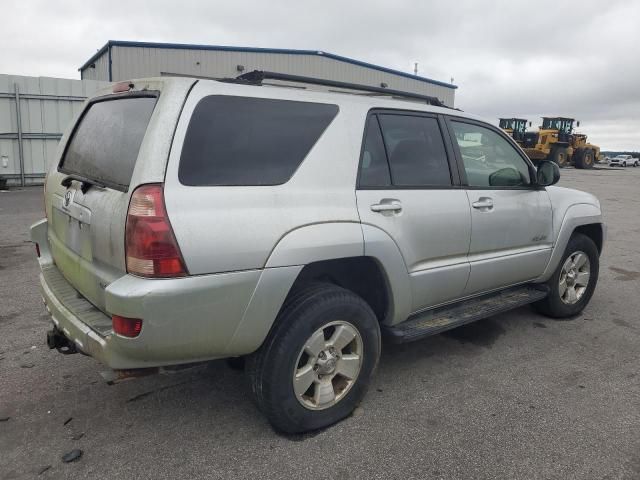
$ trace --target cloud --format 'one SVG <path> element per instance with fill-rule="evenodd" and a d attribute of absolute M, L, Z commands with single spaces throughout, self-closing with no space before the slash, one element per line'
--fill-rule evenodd
<path fill-rule="evenodd" d="M 40 0 L 16 3 L 11 22 L 5 22 L 4 39 L 18 39 L 0 47 L 0 72 L 78 78 L 77 68 L 109 39 L 310 49 L 323 50 L 410 72 L 417 61 L 421 75 L 458 84 L 456 106 L 496 121 L 499 116 L 526 116 L 537 126 L 540 116 L 556 114 L 577 117 L 592 141 L 607 149 L 640 149 L 640 63 L 638 59 L 640 2 L 629 0 L 538 1 L 532 2 L 460 0 L 455 2 L 411 0 L 349 2 L 328 0 L 322 2 L 260 1 L 209 2 L 202 0 L 131 2 L 116 0 L 101 2 Z"/>

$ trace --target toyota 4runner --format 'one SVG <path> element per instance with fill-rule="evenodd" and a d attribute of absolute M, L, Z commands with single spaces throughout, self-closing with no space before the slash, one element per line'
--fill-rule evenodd
<path fill-rule="evenodd" d="M 43 299 L 54 324 L 47 337 L 49 346 L 65 353 L 83 352 L 106 364 L 118 378 L 220 358 L 243 357 L 256 403 L 275 427 L 291 433 L 324 427 L 349 415 L 364 395 L 380 357 L 382 336 L 396 342 L 412 341 L 526 304 L 551 317 L 570 317 L 584 310 L 594 291 L 605 233 L 599 201 L 588 193 L 552 186 L 560 176 L 556 164 L 542 161 L 536 169 L 512 139 L 489 123 L 420 95 L 361 87 L 358 96 L 344 84 L 333 84 L 334 92 L 306 89 L 266 83 L 267 73 L 226 81 L 161 77 L 117 84 L 91 98 L 60 143 L 58 156 L 45 181 L 46 218 L 31 227 L 41 269 L 40 282 Z"/>

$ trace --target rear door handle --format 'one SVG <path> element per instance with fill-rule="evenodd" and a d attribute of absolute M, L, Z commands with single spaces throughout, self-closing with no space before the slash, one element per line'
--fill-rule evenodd
<path fill-rule="evenodd" d="M 480 197 L 478 200 L 472 203 L 472 207 L 479 210 L 489 210 L 493 209 L 494 205 L 492 199 L 488 197 Z"/>
<path fill-rule="evenodd" d="M 402 210 L 402 206 L 400 202 L 394 201 L 395 202 L 382 203 L 374 204 L 370 207 L 373 212 L 399 212 Z"/>

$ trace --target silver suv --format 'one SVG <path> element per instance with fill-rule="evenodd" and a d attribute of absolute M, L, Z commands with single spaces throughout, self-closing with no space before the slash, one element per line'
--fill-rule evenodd
<path fill-rule="evenodd" d="M 543 161 L 536 169 L 510 137 L 488 123 L 426 97 L 360 86 L 356 95 L 344 84 L 320 83 L 340 92 L 321 91 L 297 76 L 295 89 L 261 74 L 229 81 L 176 78 L 141 79 L 115 85 L 91 98 L 59 146 L 59 161 L 50 169 L 45 184 L 46 218 L 31 227 L 41 269 L 40 281 L 43 299 L 54 325 L 47 335 L 48 345 L 64 353 L 82 352 L 108 365 L 116 379 L 219 358 L 243 358 L 257 404 L 276 428 L 290 433 L 322 428 L 349 415 L 364 395 L 379 360 L 383 335 L 396 342 L 412 341 L 529 303 L 552 318 L 574 316 L 584 309 L 594 292 L 605 231 L 598 199 L 584 192 L 551 186 L 560 179 L 557 165 Z"/>

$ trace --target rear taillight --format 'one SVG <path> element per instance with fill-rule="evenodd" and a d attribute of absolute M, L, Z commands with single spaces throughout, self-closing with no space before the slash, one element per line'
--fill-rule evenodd
<path fill-rule="evenodd" d="M 142 319 L 134 318 L 130 318 L 117 315 L 112 315 L 112 324 L 114 332 L 119 335 L 131 338 L 137 337 L 140 333 L 142 328 Z"/>
<path fill-rule="evenodd" d="M 126 264 L 128 273 L 148 277 L 175 277 L 188 275 L 183 260 L 169 221 L 164 203 L 163 188 L 161 184 L 151 184 L 138 187 L 132 194 L 129 206 L 126 223 Z"/>

